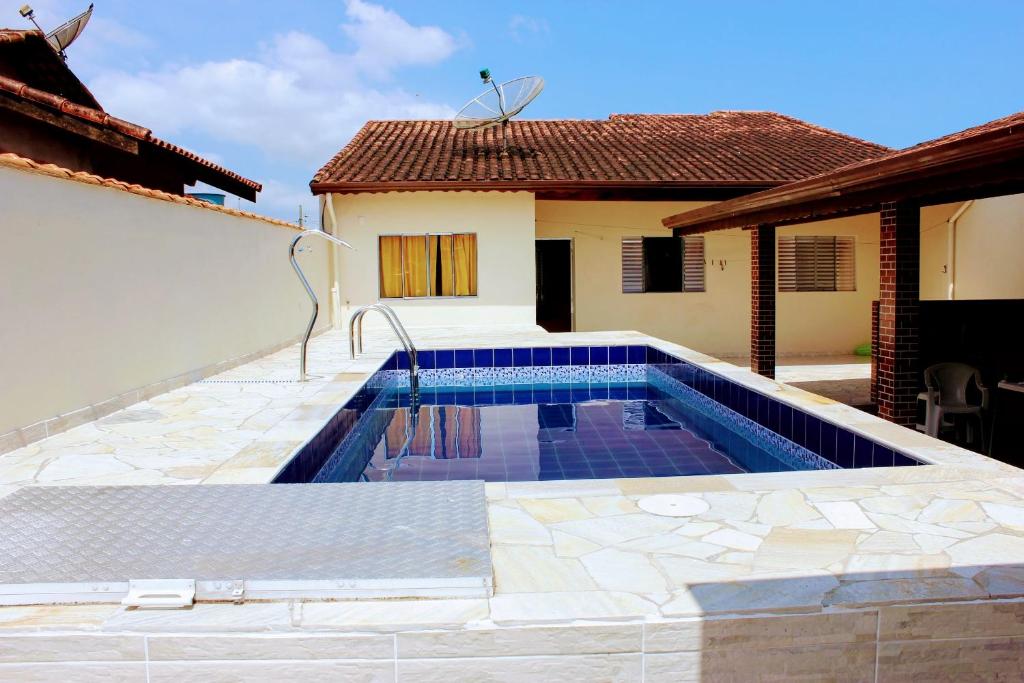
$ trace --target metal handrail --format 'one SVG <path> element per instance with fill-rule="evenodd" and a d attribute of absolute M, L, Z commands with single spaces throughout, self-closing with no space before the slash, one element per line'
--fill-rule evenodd
<path fill-rule="evenodd" d="M 363 350 L 363 319 L 369 310 L 377 310 L 387 318 L 392 328 L 401 341 L 410 347 L 414 347 L 411 338 L 401 322 L 393 308 L 386 304 L 378 302 L 364 306 L 355 312 L 350 320 L 350 336 L 349 334 L 350 357 L 354 359 L 356 353 L 362 354 Z M 351 332 L 351 326 L 353 319 L 357 326 L 354 338 Z"/>
<path fill-rule="evenodd" d="M 417 350 L 408 333 L 395 312 L 390 306 L 382 303 L 376 303 L 363 306 L 357 309 L 349 319 L 349 344 L 350 358 L 355 360 L 357 351 L 362 354 L 362 319 L 369 311 L 377 311 L 384 316 L 407 353 L 410 363 L 410 384 L 412 395 L 415 399 L 418 393 L 418 369 Z"/>
<path fill-rule="evenodd" d="M 307 352 L 307 346 L 318 315 L 319 305 L 317 296 L 296 260 L 296 247 L 305 236 L 318 235 L 336 244 L 354 250 L 353 246 L 348 243 L 321 230 L 304 230 L 293 239 L 289 247 L 289 258 L 292 266 L 298 276 L 311 300 L 313 307 L 312 314 L 307 325 L 300 348 L 300 365 L 299 382 L 306 382 Z"/>

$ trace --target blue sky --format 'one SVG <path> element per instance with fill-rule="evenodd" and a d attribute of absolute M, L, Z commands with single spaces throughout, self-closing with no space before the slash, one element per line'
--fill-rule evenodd
<path fill-rule="evenodd" d="M 368 118 L 446 117 L 482 89 L 475 73 L 486 65 L 499 79 L 535 73 L 545 77 L 547 88 L 523 116 L 530 118 L 603 118 L 612 113 L 708 112 L 717 109 L 770 109 L 898 148 L 1024 109 L 1024 3 L 1019 0 L 844 2 L 644 2 L 431 2 L 183 0 L 167 3 L 97 0 L 94 21 L 70 52 L 70 63 L 110 112 L 151 128 L 158 134 L 266 184 L 255 210 L 293 220 L 301 202 L 315 219 L 315 201 L 308 195 L 308 180 Z M 32 3 L 46 29 L 84 8 L 89 0 L 38 0 Z M 17 10 L 24 0 L 0 0 L 0 25 L 23 26 Z"/>

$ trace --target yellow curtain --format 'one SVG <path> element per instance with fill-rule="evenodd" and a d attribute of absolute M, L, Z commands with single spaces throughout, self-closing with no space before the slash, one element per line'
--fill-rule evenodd
<path fill-rule="evenodd" d="M 379 241 L 379 248 L 380 298 L 400 298 L 404 295 L 403 288 L 402 249 L 401 237 L 395 236 L 380 236 Z"/>
<path fill-rule="evenodd" d="M 428 248 L 430 255 L 430 296 L 451 296 L 455 295 L 454 286 L 453 239 L 452 235 L 429 235 L 428 240 Z"/>
<path fill-rule="evenodd" d="M 454 238 L 455 268 L 455 296 L 475 296 L 477 292 L 477 243 L 475 234 L 455 234 Z"/>
<path fill-rule="evenodd" d="M 402 236 L 405 280 L 405 297 L 424 297 L 429 295 L 427 275 L 427 235 Z"/>

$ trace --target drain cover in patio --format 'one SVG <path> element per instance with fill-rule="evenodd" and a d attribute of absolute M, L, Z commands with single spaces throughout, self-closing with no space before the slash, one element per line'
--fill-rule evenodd
<path fill-rule="evenodd" d="M 0 604 L 24 604 L 121 601 L 129 592 L 129 581 L 154 587 L 194 582 L 195 600 L 247 599 L 417 597 L 485 597 L 493 591 L 483 482 L 472 481 L 337 484 L 77 487 L 26 487 L 0 500 Z"/>

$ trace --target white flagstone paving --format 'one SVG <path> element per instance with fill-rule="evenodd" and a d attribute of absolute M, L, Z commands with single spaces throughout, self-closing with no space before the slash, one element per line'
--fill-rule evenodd
<path fill-rule="evenodd" d="M 496 581 L 494 598 L 477 600 L 199 605 L 187 612 L 139 613 L 113 605 L 0 608 L 0 640 L 55 630 L 63 634 L 164 633 L 272 634 L 281 638 L 309 634 L 426 632 L 435 637 L 472 633 L 523 639 L 522 653 L 549 652 L 559 627 L 575 634 L 573 643 L 641 641 L 651 625 L 758 623 L 751 633 L 791 633 L 796 619 L 832 619 L 847 614 L 865 622 L 864 637 L 833 655 L 858 667 L 864 652 L 893 652 L 874 625 L 901 610 L 886 627 L 900 643 L 917 637 L 899 630 L 921 623 L 945 623 L 949 639 L 1024 638 L 1024 475 L 1018 470 L 693 352 L 634 333 L 581 333 L 552 336 L 530 327 L 486 330 L 410 330 L 423 347 L 635 342 L 650 342 L 809 411 L 933 462 L 919 467 L 596 481 L 513 482 L 486 485 Z M 291 455 L 376 368 L 394 345 L 381 332 L 368 329 L 368 356 L 348 361 L 342 334 L 331 331 L 312 340 L 309 384 L 292 381 L 298 362 L 293 347 L 199 383 L 192 384 L 0 456 L 0 497 L 26 485 L 267 483 Z M 647 514 L 636 505 L 645 496 L 668 493 L 691 495 L 708 503 L 707 511 L 684 519 Z M 982 611 L 1019 609 L 998 632 L 985 631 Z M 966 646 L 953 652 L 969 671 L 984 671 L 982 661 Z M 567 646 L 557 653 L 582 657 L 611 652 L 596 645 Z M 774 644 L 792 663 L 821 661 L 786 645 Z M 762 644 L 736 661 L 771 662 Z M 968 609 L 969 619 L 942 610 Z M 606 629 L 589 640 L 586 628 Z M 500 668 L 504 658 L 496 656 L 489 665 Z M 853 680 L 873 680 L 873 672 Z"/>

